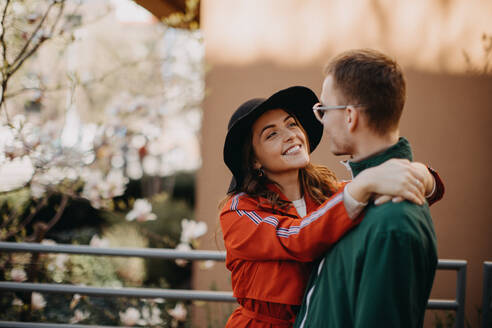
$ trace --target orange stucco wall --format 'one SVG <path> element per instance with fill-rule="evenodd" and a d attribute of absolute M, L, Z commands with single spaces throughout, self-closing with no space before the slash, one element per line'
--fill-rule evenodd
<path fill-rule="evenodd" d="M 407 137 L 413 146 L 415 159 L 431 165 L 439 171 L 447 188 L 445 198 L 431 208 L 438 239 L 439 257 L 447 259 L 464 259 L 468 261 L 468 272 L 466 302 L 467 319 L 477 327 L 477 307 L 481 307 L 482 269 L 483 260 L 492 260 L 492 216 L 489 212 L 489 203 L 492 199 L 489 187 L 492 183 L 490 168 L 492 164 L 492 75 L 467 74 L 464 65 L 455 69 L 439 68 L 438 57 L 434 69 L 411 61 L 411 57 L 400 55 L 388 44 L 377 43 L 375 47 L 400 59 L 407 77 L 407 101 L 401 121 L 401 134 Z M 310 87 L 319 95 L 323 78 L 322 73 L 323 64 L 332 56 L 345 48 L 324 48 L 316 58 L 290 64 L 287 58 L 277 61 L 270 55 L 256 55 L 246 60 L 228 61 L 217 55 L 219 48 L 212 41 L 212 46 L 207 48 L 207 60 L 210 67 L 206 80 L 207 96 L 204 103 L 201 141 L 203 164 L 198 176 L 197 195 L 197 219 L 207 221 L 210 227 L 208 236 L 204 237 L 200 245 L 204 249 L 217 249 L 214 237 L 215 231 L 220 245 L 220 230 L 218 230 L 217 204 L 224 196 L 231 176 L 222 160 L 222 149 L 229 117 L 239 104 L 252 97 L 268 96 L 277 90 L 293 85 L 304 85 Z M 195 265 L 194 284 L 195 289 L 208 289 L 213 286 L 222 290 L 230 290 L 229 275 L 221 262 L 211 270 L 204 270 Z M 438 272 L 431 298 L 454 298 L 455 273 Z M 338 162 L 343 158 L 336 158 L 329 153 L 325 139 L 313 155 L 313 162 L 327 164 L 341 178 L 347 177 L 345 170 Z M 202 17 L 205 41 L 219 38 L 222 31 L 206 20 L 217 16 L 210 11 L 218 9 L 206 0 L 202 7 Z M 238 10 L 228 12 L 228 19 L 232 21 L 242 13 Z M 431 327 L 435 317 L 429 311 L 425 325 Z M 460 44 L 454 44 L 448 51 L 460 51 Z M 272 30 L 277 15 L 272 11 Z M 235 53 L 225 43 L 226 53 Z M 360 46 L 371 46 L 365 41 L 360 41 Z M 359 43 L 346 45 L 350 48 L 358 47 Z M 203 307 L 197 310 L 198 316 Z"/>

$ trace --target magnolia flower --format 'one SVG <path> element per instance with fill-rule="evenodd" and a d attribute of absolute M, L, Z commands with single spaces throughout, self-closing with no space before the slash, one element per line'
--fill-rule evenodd
<path fill-rule="evenodd" d="M 25 271 L 21 268 L 19 269 L 17 268 L 13 268 L 10 273 L 11 279 L 17 282 L 22 282 L 28 279 Z"/>
<path fill-rule="evenodd" d="M 163 321 L 160 316 L 161 316 L 161 310 L 155 306 L 153 306 L 150 310 L 149 306 L 145 306 L 142 310 L 142 319 L 139 320 L 137 324 L 145 326 L 151 325 L 150 326 L 160 325 L 164 322 Z"/>
<path fill-rule="evenodd" d="M 190 251 L 192 250 L 190 245 L 187 243 L 181 243 L 174 249 L 181 251 Z M 182 259 L 178 259 L 174 262 L 179 266 L 184 267 L 189 262 L 186 260 Z"/>
<path fill-rule="evenodd" d="M 89 318 L 90 314 L 90 312 L 88 311 L 82 311 L 78 309 L 76 311 L 75 309 L 74 316 L 69 320 L 70 324 L 77 323 L 86 319 Z"/>
<path fill-rule="evenodd" d="M 189 220 L 185 218 L 181 221 L 181 225 L 182 229 L 180 241 L 183 243 L 189 243 L 193 241 L 195 239 L 205 234 L 207 230 L 207 226 L 206 223 Z"/>
<path fill-rule="evenodd" d="M 125 187 L 129 180 L 123 174 L 122 170 L 111 170 L 108 174 L 106 178 L 106 182 L 107 194 L 102 194 L 104 198 L 111 198 L 123 195 L 125 191 Z"/>
<path fill-rule="evenodd" d="M 0 192 L 4 192 L 8 191 L 22 187 L 28 183 L 31 179 L 34 173 L 34 168 L 32 162 L 28 156 L 24 156 L 21 158 L 18 157 L 11 161 L 7 161 L 0 165 Z"/>
<path fill-rule="evenodd" d="M 214 267 L 215 263 L 216 262 L 211 260 L 207 260 L 205 261 L 201 261 L 199 264 L 200 269 L 205 270 L 209 270 Z"/>
<path fill-rule="evenodd" d="M 46 305 L 46 302 L 44 298 L 40 293 L 34 292 L 33 292 L 31 296 L 31 305 L 33 310 L 39 310 L 43 309 Z"/>
<path fill-rule="evenodd" d="M 66 269 L 66 264 L 69 259 L 69 255 L 67 254 L 60 253 L 55 255 L 50 255 L 50 259 L 53 261 L 49 263 L 47 267 L 50 271 L 59 271 L 64 272 Z"/>
<path fill-rule="evenodd" d="M 155 220 L 158 217 L 153 213 L 151 213 L 152 209 L 152 205 L 145 199 L 137 199 L 134 204 L 134 206 L 132 210 L 126 215 L 126 220 L 131 221 L 135 220 L 135 219 L 140 222 Z"/>
<path fill-rule="evenodd" d="M 142 167 L 139 161 L 129 161 L 127 164 L 126 171 L 127 175 L 132 179 L 136 180 L 140 179 L 143 175 L 143 172 Z"/>
<path fill-rule="evenodd" d="M 159 161 L 158 157 L 149 155 L 148 155 L 144 157 L 142 165 L 144 171 L 147 175 L 152 176 L 156 176 L 158 173 L 160 164 Z"/>
<path fill-rule="evenodd" d="M 105 238 L 99 238 L 99 236 L 95 234 L 91 239 L 90 242 L 90 246 L 95 247 L 109 247 L 109 240 Z"/>
<path fill-rule="evenodd" d="M 18 298 L 14 298 L 13 302 L 12 300 L 12 305 L 15 306 L 23 306 L 24 304 L 22 300 Z"/>
<path fill-rule="evenodd" d="M 46 191 L 46 186 L 38 182 L 37 180 L 33 178 L 33 180 L 31 180 L 30 187 L 31 196 L 35 199 L 39 199 L 39 198 L 43 197 Z"/>
<path fill-rule="evenodd" d="M 72 299 L 70 303 L 70 309 L 76 308 L 75 307 L 79 302 L 81 298 L 81 295 L 79 294 L 74 294 Z"/>
<path fill-rule="evenodd" d="M 183 303 L 177 303 L 174 309 L 167 310 L 167 311 L 175 320 L 180 321 L 186 321 L 187 311 Z"/>
<path fill-rule="evenodd" d="M 124 192 L 129 179 L 123 176 L 123 172 L 120 170 L 112 170 L 104 179 L 101 171 L 85 170 L 82 174 L 82 178 L 86 181 L 82 192 L 82 196 L 90 201 L 92 206 L 95 208 L 99 208 L 104 204 L 103 200 L 119 196 L 121 196 Z"/>
<path fill-rule="evenodd" d="M 139 321 L 140 317 L 140 313 L 136 308 L 132 307 L 130 307 L 124 312 L 119 312 L 120 320 L 125 326 L 132 326 L 136 324 Z"/>

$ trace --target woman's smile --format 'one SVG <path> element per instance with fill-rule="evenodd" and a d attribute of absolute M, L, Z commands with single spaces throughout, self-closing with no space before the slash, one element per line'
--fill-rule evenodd
<path fill-rule="evenodd" d="M 284 155 L 295 155 L 299 153 L 302 147 L 301 143 L 296 145 L 293 145 L 288 148 L 281 154 Z"/>

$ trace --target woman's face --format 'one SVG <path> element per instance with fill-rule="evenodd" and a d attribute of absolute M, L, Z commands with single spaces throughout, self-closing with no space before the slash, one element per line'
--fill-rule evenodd
<path fill-rule="evenodd" d="M 252 144 L 255 156 L 254 166 L 255 170 L 261 168 L 269 178 L 275 180 L 275 176 L 291 172 L 296 172 L 300 169 L 305 167 L 310 163 L 309 151 L 305 134 L 292 115 L 281 109 L 274 109 L 266 112 L 257 119 L 252 127 Z"/>

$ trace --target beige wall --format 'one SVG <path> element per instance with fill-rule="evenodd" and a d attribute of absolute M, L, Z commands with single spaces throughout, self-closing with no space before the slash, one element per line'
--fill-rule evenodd
<path fill-rule="evenodd" d="M 444 66 L 428 70 L 425 65 L 413 64 L 407 55 L 402 62 L 407 78 L 407 101 L 401 123 L 401 134 L 409 139 L 414 149 L 415 159 L 429 164 L 438 170 L 445 182 L 446 188 L 445 198 L 431 208 L 438 239 L 439 257 L 449 259 L 466 259 L 468 263 L 467 294 L 467 317 L 474 326 L 478 325 L 476 308 L 481 306 L 482 264 L 483 260 L 492 260 L 492 231 L 491 216 L 488 212 L 488 203 L 492 198 L 488 188 L 492 183 L 489 168 L 492 163 L 492 128 L 492 75 L 465 75 L 465 66 L 449 70 Z M 252 97 L 268 96 L 277 90 L 293 85 L 304 85 L 310 87 L 319 95 L 322 81 L 322 66 L 330 57 L 343 49 L 325 49 L 322 56 L 299 63 L 289 63 L 286 59 L 275 61 L 267 56 L 262 59 L 257 56 L 247 60 L 229 61 L 217 57 L 218 45 L 207 49 L 207 58 L 210 68 L 206 81 L 208 94 L 205 100 L 202 133 L 202 149 L 203 165 L 198 175 L 197 196 L 197 219 L 207 221 L 212 231 L 202 240 L 201 249 L 217 249 L 213 235 L 218 223 L 217 203 L 224 197 L 231 176 L 222 160 L 222 149 L 229 117 L 239 104 Z M 194 281 L 195 289 L 208 289 L 213 286 L 223 290 L 230 290 L 229 275 L 221 262 L 212 270 L 203 270 L 196 266 Z M 431 298 L 454 298 L 455 273 L 438 272 Z M 327 164 L 341 178 L 347 177 L 345 170 L 338 162 L 342 159 L 330 155 L 325 139 L 313 155 L 313 162 Z M 202 11 L 206 44 L 209 38 L 219 38 L 221 31 L 207 23 L 207 17 L 217 8 L 205 0 Z M 391 48 L 378 45 L 377 48 L 400 58 Z M 242 13 L 238 10 L 227 12 L 230 21 Z M 458 43 L 448 47 L 448 51 L 461 51 Z M 428 313 L 427 327 L 433 322 L 433 315 Z M 233 53 L 225 41 L 226 52 Z M 272 14 L 272 27 L 276 16 Z M 217 241 L 221 239 L 218 229 Z M 434 64 L 439 67 L 439 58 Z"/>

